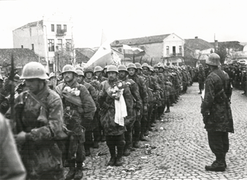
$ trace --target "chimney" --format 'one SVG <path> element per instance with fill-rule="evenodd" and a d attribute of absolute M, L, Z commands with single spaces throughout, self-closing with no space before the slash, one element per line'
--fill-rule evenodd
<path fill-rule="evenodd" d="M 195 36 L 195 39 L 198 39 L 198 36 Z"/>
<path fill-rule="evenodd" d="M 218 49 L 218 40 L 215 40 L 214 45 L 215 49 L 215 53 Z"/>

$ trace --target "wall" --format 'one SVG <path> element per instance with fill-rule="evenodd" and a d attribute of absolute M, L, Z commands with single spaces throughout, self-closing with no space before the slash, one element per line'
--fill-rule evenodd
<path fill-rule="evenodd" d="M 45 56 L 45 52 L 44 45 L 45 45 L 44 38 L 44 34 L 43 29 L 42 27 L 38 27 L 34 26 L 36 27 L 29 27 L 21 29 L 17 29 L 13 31 L 13 47 L 16 48 L 21 48 L 22 44 L 23 46 L 23 48 L 27 48 L 32 50 L 32 44 L 34 44 L 34 52 L 40 56 Z"/>
<path fill-rule="evenodd" d="M 175 46 L 176 50 L 176 54 L 180 53 L 179 50 L 179 46 L 183 47 L 182 48 L 181 56 L 184 56 L 184 43 L 185 43 L 183 39 L 182 39 L 176 35 L 174 34 L 169 35 L 167 38 L 166 37 L 163 41 L 163 56 L 166 57 L 170 57 L 173 52 L 173 48 L 171 47 Z M 169 46 L 169 53 L 167 53 L 167 46 Z"/>

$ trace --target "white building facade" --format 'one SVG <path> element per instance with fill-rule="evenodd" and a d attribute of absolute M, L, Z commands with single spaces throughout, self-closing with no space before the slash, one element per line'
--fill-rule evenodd
<path fill-rule="evenodd" d="M 48 17 L 43 17 L 43 19 L 39 21 L 35 22 L 29 23 L 17 29 L 13 30 L 13 48 L 28 48 L 34 51 L 40 57 L 40 61 L 45 62 L 44 64 L 48 72 L 57 71 L 57 64 L 59 60 L 59 55 L 55 54 L 62 51 L 67 51 L 72 54 L 72 58 L 74 53 L 73 46 L 73 23 L 71 18 L 66 17 L 61 14 L 54 14 Z"/>

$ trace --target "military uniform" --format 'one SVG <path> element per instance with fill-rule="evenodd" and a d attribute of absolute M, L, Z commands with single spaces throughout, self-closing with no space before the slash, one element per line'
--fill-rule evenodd
<path fill-rule="evenodd" d="M 226 166 L 225 157 L 226 153 L 228 152 L 229 146 L 228 132 L 234 132 L 233 126 L 233 122 L 230 105 L 231 89 L 229 81 L 229 76 L 223 71 L 215 67 L 213 71 L 209 74 L 205 82 L 205 96 L 202 102 L 201 107 L 201 112 L 203 116 L 205 127 L 208 133 L 208 137 L 209 145 L 212 151 L 216 157 L 216 161 L 210 166 L 206 166 L 206 170 L 217 171 L 224 171 Z M 214 53 L 209 56 L 208 64 L 212 66 L 218 66 L 220 57 Z"/>
<path fill-rule="evenodd" d="M 119 82 L 116 78 L 114 81 L 109 81 L 109 80 L 102 82 L 102 90 L 99 97 L 99 101 L 101 109 L 100 115 L 101 117 L 101 123 L 104 129 L 106 136 L 106 142 L 110 152 L 111 156 L 110 164 L 108 165 L 118 165 L 116 166 L 122 165 L 122 157 L 124 149 L 125 143 L 125 138 L 124 134 L 126 130 L 126 129 L 125 125 L 132 121 L 133 121 L 133 100 L 132 95 L 128 86 L 124 85 L 123 86 L 123 97 L 124 97 L 127 109 L 127 117 L 125 117 L 124 122 L 124 126 L 118 125 L 120 124 L 115 123 L 114 119 L 115 115 L 115 107 L 114 102 L 115 100 L 113 96 L 112 97 L 111 89 L 116 86 Z M 116 155 L 115 149 L 117 146 L 117 153 Z M 111 69 L 112 65 L 107 68 Z M 117 67 L 116 70 L 114 71 L 117 71 Z"/>

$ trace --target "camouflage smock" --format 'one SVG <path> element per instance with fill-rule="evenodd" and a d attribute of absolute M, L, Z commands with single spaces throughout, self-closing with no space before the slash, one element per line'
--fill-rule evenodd
<path fill-rule="evenodd" d="M 203 102 L 202 100 L 201 108 L 201 112 L 204 117 L 205 128 L 208 132 L 209 131 L 234 132 L 233 125 L 233 121 L 230 106 L 229 100 L 231 94 L 227 93 L 230 90 L 225 88 L 230 88 L 229 85 L 225 86 L 223 82 L 228 83 L 229 79 L 228 75 L 221 70 L 217 69 L 210 73 L 206 79 L 205 84 L 205 96 Z M 218 97 L 218 93 L 223 89 L 226 94 L 227 98 L 222 100 Z"/>

